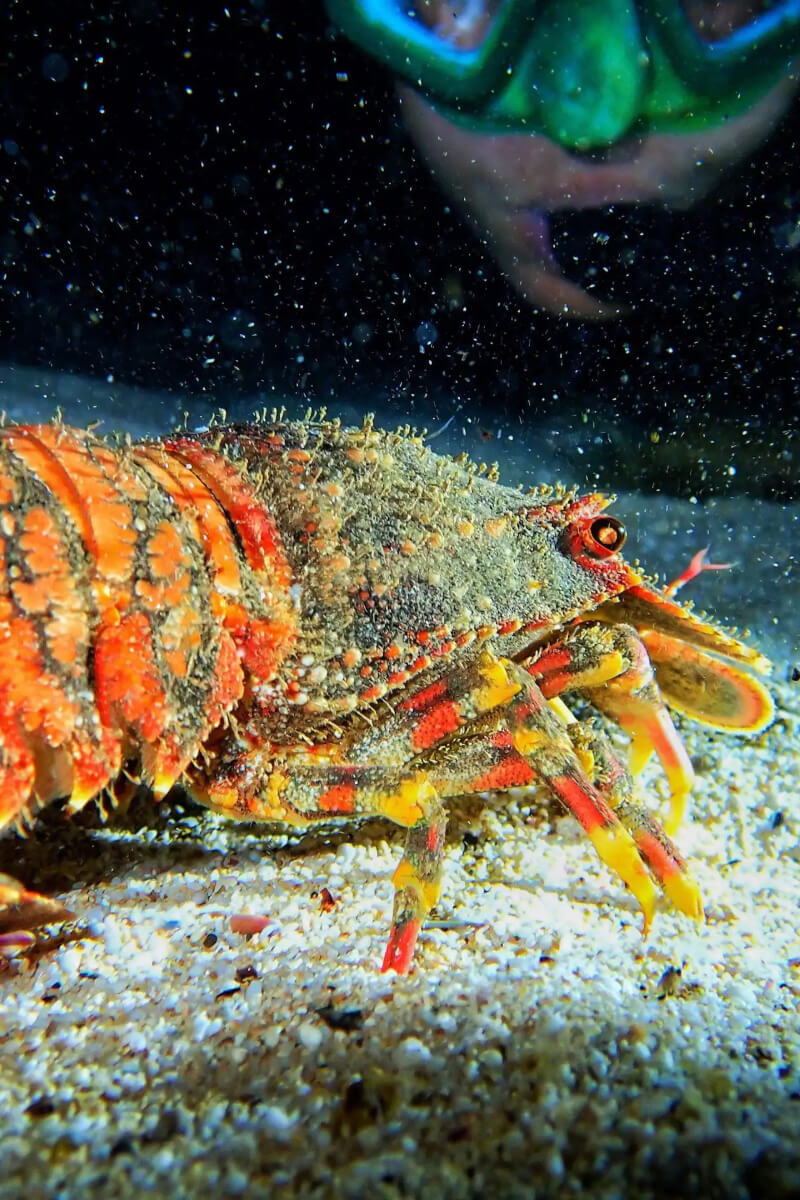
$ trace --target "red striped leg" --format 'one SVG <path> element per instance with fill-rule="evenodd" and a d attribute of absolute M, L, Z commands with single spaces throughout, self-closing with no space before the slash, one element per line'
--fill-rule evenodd
<path fill-rule="evenodd" d="M 698 918 L 702 916 L 702 904 L 697 886 L 688 874 L 685 861 L 678 850 L 650 811 L 636 799 L 633 780 L 627 767 L 617 758 L 604 733 L 587 722 L 577 722 L 568 714 L 567 729 L 577 752 L 593 782 L 632 837 L 643 860 L 661 888 L 678 910 Z"/>
<path fill-rule="evenodd" d="M 577 627 L 567 639 L 549 646 L 527 666 L 545 696 L 552 697 L 567 691 L 578 690 L 631 736 L 630 769 L 637 775 L 655 750 L 667 777 L 671 795 L 667 827 L 672 833 L 678 827 L 685 813 L 688 796 L 694 781 L 694 774 L 689 757 L 660 695 L 647 651 L 637 632 L 630 626 L 588 622 Z"/>
<path fill-rule="evenodd" d="M 523 685 L 518 696 L 508 707 L 506 718 L 515 748 L 578 820 L 586 832 L 602 860 L 623 880 L 636 897 L 644 913 L 645 932 L 654 912 L 656 892 L 647 869 L 651 864 L 643 859 L 636 841 L 614 808 L 612 803 L 619 803 L 620 791 L 605 785 L 609 800 L 604 796 L 599 786 L 592 782 L 569 733 L 569 726 L 549 706 L 525 669 L 513 663 L 506 663 L 509 674 Z M 674 863 L 684 882 L 683 888 L 671 888 L 670 897 L 682 912 L 697 917 L 701 912 L 698 888 L 684 872 L 682 862 L 677 856 Z M 656 877 L 660 879 L 661 871 L 655 870 Z"/>

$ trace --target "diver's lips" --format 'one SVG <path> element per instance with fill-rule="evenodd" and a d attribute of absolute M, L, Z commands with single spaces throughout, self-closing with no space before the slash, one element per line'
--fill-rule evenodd
<path fill-rule="evenodd" d="M 584 319 L 605 320 L 625 315 L 630 309 L 610 299 L 601 301 L 570 280 L 563 274 L 552 249 L 549 215 L 541 209 L 530 207 L 516 211 L 510 226 L 516 231 L 519 252 L 504 249 L 500 244 L 495 246 L 499 265 L 515 287 L 530 303 L 555 313 Z"/>

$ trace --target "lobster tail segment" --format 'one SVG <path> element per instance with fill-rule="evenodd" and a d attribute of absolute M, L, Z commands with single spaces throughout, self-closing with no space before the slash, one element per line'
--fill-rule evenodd
<path fill-rule="evenodd" d="M 275 673 L 294 636 L 288 570 L 268 515 L 234 465 L 189 439 L 176 439 L 172 449 L 162 444 L 115 448 L 91 434 L 54 425 L 0 429 L 0 825 L 27 819 L 36 804 L 64 795 L 76 810 L 110 783 L 127 763 L 139 771 L 158 796 L 166 792 L 183 772 L 208 735 L 243 695 L 247 673 L 263 680 Z"/>

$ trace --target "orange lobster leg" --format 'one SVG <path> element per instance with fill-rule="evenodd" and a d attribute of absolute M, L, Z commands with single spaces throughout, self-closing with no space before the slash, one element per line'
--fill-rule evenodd
<path fill-rule="evenodd" d="M 10 957 L 33 944 L 35 939 L 29 931 L 40 926 L 72 919 L 74 914 L 56 901 L 29 890 L 12 878 L 0 873 L 0 956 Z"/>
<path fill-rule="evenodd" d="M 395 892 L 392 928 L 382 963 L 381 971 L 395 970 L 399 975 L 407 973 L 411 964 L 420 928 L 425 917 L 438 901 L 441 889 L 443 848 L 447 816 L 442 805 L 434 799 L 424 816 L 409 828 L 403 857 L 393 876 Z"/>
<path fill-rule="evenodd" d="M 638 774 L 655 751 L 666 774 L 670 789 L 670 814 L 665 828 L 674 833 L 683 819 L 694 778 L 690 759 L 661 698 L 647 650 L 640 637 L 631 626 L 588 622 L 577 627 L 568 638 L 547 648 L 528 665 L 528 670 L 537 681 L 544 695 L 550 697 L 574 690 L 586 695 L 596 708 L 610 717 L 631 736 L 630 766 L 634 775 Z"/>
<path fill-rule="evenodd" d="M 646 930 L 655 909 L 656 891 L 651 874 L 680 911 L 698 918 L 702 912 L 697 887 L 686 873 L 684 862 L 650 815 L 630 800 L 630 779 L 599 735 L 583 745 L 559 711 L 554 712 L 524 668 L 484 653 L 470 667 L 455 673 L 441 686 L 421 691 L 389 717 L 379 733 L 390 737 L 397 748 L 406 737 L 407 761 L 402 770 L 354 761 L 304 764 L 295 755 L 285 768 L 260 748 L 218 766 L 215 777 L 201 789 L 192 789 L 203 803 L 234 816 L 304 823 L 345 815 L 381 815 L 408 829 L 405 853 L 395 875 L 395 905 L 392 929 L 383 968 L 407 972 L 420 926 L 439 896 L 445 821 L 443 799 L 542 780 L 580 822 L 603 861 L 627 884 L 643 909 Z M 459 722 L 470 735 L 454 744 L 451 736 Z M 363 750 L 357 743 L 350 748 L 354 760 Z M 375 731 L 363 737 L 367 746 Z"/>
<path fill-rule="evenodd" d="M 550 700 L 550 707 L 561 713 L 574 746 L 584 764 L 588 761 L 593 782 L 631 835 L 641 856 L 659 885 L 678 910 L 698 918 L 702 915 L 701 901 L 696 886 L 687 873 L 685 861 L 650 811 L 635 799 L 632 774 L 617 758 L 604 734 L 592 725 L 578 722 L 559 700 Z"/>

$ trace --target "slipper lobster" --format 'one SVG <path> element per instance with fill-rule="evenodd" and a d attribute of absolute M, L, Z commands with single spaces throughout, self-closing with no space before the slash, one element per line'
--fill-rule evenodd
<path fill-rule="evenodd" d="M 133 771 L 161 798 L 179 780 L 203 805 L 232 818 L 299 825 L 380 815 L 407 829 L 405 851 L 394 877 L 394 918 L 382 969 L 409 970 L 420 926 L 440 894 L 447 801 L 461 795 L 543 783 L 579 821 L 604 863 L 628 885 L 650 923 L 659 889 L 685 915 L 702 916 L 700 893 L 670 837 L 636 795 L 635 776 L 654 751 L 663 766 L 672 794 L 668 830 L 678 827 L 692 783 L 692 768 L 666 705 L 724 731 L 759 731 L 772 718 L 770 695 L 752 674 L 770 666 L 756 650 L 699 617 L 620 557 L 626 533 L 604 495 L 538 488 L 526 494 L 499 484 L 496 469 L 436 455 L 414 432 L 341 427 L 336 421 L 287 421 L 277 418 L 146 442 L 111 442 L 60 424 L 0 428 L 0 826 L 27 827 L 41 805 L 61 797 L 73 813 Z M 19 946 L 25 926 L 50 919 L 59 907 L 4 876 L 0 880 L 0 946 Z M 630 763 L 622 762 L 595 721 L 575 719 L 563 697 L 574 692 L 631 735 Z"/>

